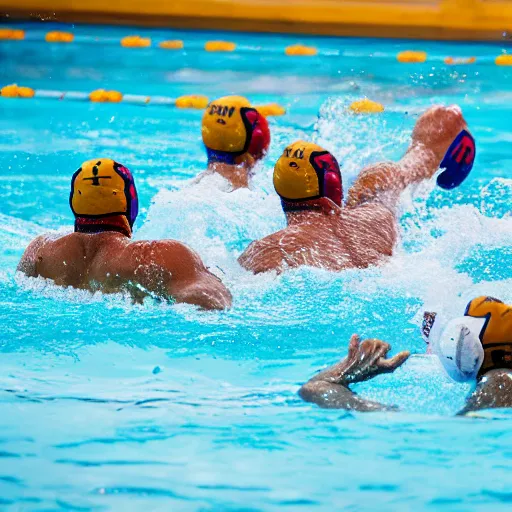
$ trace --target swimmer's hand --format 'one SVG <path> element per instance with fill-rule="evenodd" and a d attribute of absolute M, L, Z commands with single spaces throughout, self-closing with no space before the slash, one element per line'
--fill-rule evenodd
<path fill-rule="evenodd" d="M 351 336 L 347 357 L 341 364 L 339 374 L 330 374 L 331 381 L 343 385 L 347 385 L 368 380 L 380 374 L 393 372 L 405 362 L 410 357 L 410 352 L 406 351 L 401 352 L 388 360 L 386 357 L 391 348 L 389 344 L 378 339 L 367 339 L 361 342 L 359 335 L 355 334 Z"/>
<path fill-rule="evenodd" d="M 377 339 L 368 339 L 361 342 L 359 336 L 354 334 L 351 338 L 347 357 L 339 363 L 316 375 L 300 389 L 299 394 L 305 401 L 312 402 L 324 408 L 336 408 L 366 412 L 384 410 L 394 410 L 394 407 L 363 399 L 351 391 L 348 386 L 352 383 L 365 381 L 383 373 L 392 373 L 408 359 L 410 353 L 406 351 L 400 353 L 389 359 L 385 358 L 391 348 L 389 344 Z"/>

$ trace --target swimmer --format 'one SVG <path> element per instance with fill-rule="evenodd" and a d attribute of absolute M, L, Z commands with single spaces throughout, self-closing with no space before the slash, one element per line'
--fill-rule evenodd
<path fill-rule="evenodd" d="M 512 408 L 512 307 L 492 297 L 479 297 L 469 302 L 464 316 L 450 321 L 437 337 L 435 331 L 435 314 L 426 314 L 423 329 L 424 336 L 433 344 L 432 352 L 438 356 L 447 373 L 456 381 L 475 381 L 476 386 L 459 415 L 490 408 Z M 358 336 L 354 335 L 350 341 L 347 358 L 315 376 L 300 389 L 299 394 L 306 401 L 314 403 L 324 408 L 339 408 L 360 411 L 373 411 L 394 409 L 393 407 L 366 400 L 358 396 L 349 389 L 350 384 L 367 380 L 383 373 L 390 373 L 403 364 L 409 356 L 409 352 L 402 352 L 389 359 L 385 359 L 391 345 L 376 339 L 360 341 Z"/>
<path fill-rule="evenodd" d="M 444 326 L 438 325 L 437 315 L 428 312 L 424 317 L 423 334 L 429 346 L 429 352 L 437 355 L 448 375 L 457 382 L 476 381 L 477 387 L 470 396 L 462 413 L 480 409 L 512 407 L 512 307 L 493 297 L 481 296 L 469 302 L 462 317 L 453 319 Z"/>
<path fill-rule="evenodd" d="M 280 196 L 287 223 L 286 228 L 251 244 L 239 258 L 240 264 L 249 271 L 260 273 L 274 270 L 279 273 L 286 269 L 306 265 L 337 271 L 349 268 L 363 268 L 380 263 L 393 254 L 398 235 L 397 206 L 401 192 L 410 185 L 432 178 L 442 164 L 445 170 L 438 178 L 439 185 L 450 189 L 461 183 L 471 169 L 475 154 L 474 140 L 467 130 L 466 123 L 458 106 L 442 107 L 438 106 L 428 110 L 419 118 L 413 131 L 411 144 L 401 161 L 380 163 L 363 170 L 350 190 L 344 207 L 341 171 L 334 156 L 316 144 L 300 141 L 288 146 L 275 165 L 274 186 Z"/>
<path fill-rule="evenodd" d="M 180 303 L 189 303 L 205 309 L 223 309 L 231 306 L 231 294 L 217 277 L 208 271 L 198 255 L 186 245 L 174 240 L 142 241 L 131 242 L 132 230 L 138 211 L 138 199 L 134 181 L 128 169 L 110 159 L 104 158 L 85 162 L 74 174 L 71 182 L 70 205 L 75 217 L 75 228 L 73 233 L 62 236 L 43 235 L 32 241 L 25 251 L 17 269 L 29 277 L 41 277 L 53 280 L 57 285 L 107 293 L 128 292 L 137 303 L 148 296 Z"/>
<path fill-rule="evenodd" d="M 202 139 L 207 151 L 208 165 L 207 170 L 199 176 L 199 180 L 210 174 L 218 174 L 225 178 L 231 185 L 233 190 L 241 188 L 248 188 L 253 167 L 267 152 L 270 142 L 270 134 L 267 119 L 254 108 L 246 98 L 239 96 L 227 96 L 211 102 L 205 111 L 202 121 Z"/>

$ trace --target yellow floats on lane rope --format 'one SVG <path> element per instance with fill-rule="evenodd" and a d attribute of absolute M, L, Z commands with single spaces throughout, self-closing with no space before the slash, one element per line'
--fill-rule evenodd
<path fill-rule="evenodd" d="M 182 109 L 194 109 L 203 110 L 209 105 L 209 98 L 203 95 L 185 95 L 174 99 L 170 97 L 162 96 L 156 96 L 152 97 L 148 96 L 131 94 L 124 94 L 119 91 L 112 90 L 98 89 L 91 92 L 65 91 L 34 89 L 27 87 L 21 87 L 16 84 L 10 84 L 0 89 L 0 96 L 6 98 L 31 98 L 61 100 L 88 101 L 96 103 L 124 103 L 140 105 L 145 105 L 150 104 L 164 106 L 172 106 Z M 269 104 L 256 107 L 265 117 L 272 116 L 279 116 L 286 113 L 286 109 L 280 105 L 274 103 Z"/>
<path fill-rule="evenodd" d="M 151 39 L 147 37 L 142 37 L 138 35 L 125 36 L 127 37 L 122 38 L 120 43 L 122 47 L 129 48 L 145 48 L 151 46 Z"/>
<path fill-rule="evenodd" d="M 447 65 L 469 65 L 478 62 L 486 64 L 494 63 L 499 66 L 512 66 L 512 55 L 504 54 L 495 57 L 491 55 L 476 57 L 429 56 L 425 51 L 406 50 L 396 54 L 396 60 L 401 63 L 408 63 L 443 62 Z M 108 42 L 105 38 L 83 35 L 75 36 L 72 32 L 60 31 L 49 31 L 44 36 L 44 40 L 49 43 L 67 43 L 96 44 L 111 43 L 110 38 Z M 333 57 L 344 58 L 343 53 L 337 50 L 329 49 L 320 50 L 316 47 L 299 44 L 295 44 L 286 47 L 283 52 L 288 56 L 316 56 L 320 54 L 326 58 Z M 208 52 L 230 52 L 239 51 L 245 53 L 257 53 L 266 50 L 259 47 L 243 45 L 239 48 L 236 42 L 211 40 L 206 42 L 202 48 Z M 40 41 L 40 34 L 33 35 L 27 39 L 27 33 L 22 29 L 5 27 L 0 29 L 0 41 Z M 125 48 L 147 48 L 153 46 L 151 38 L 138 35 L 128 35 L 119 40 L 120 45 Z M 159 42 L 156 47 L 165 50 L 183 50 L 185 45 L 183 40 L 165 40 Z M 380 55 L 384 59 L 390 59 L 391 55 Z M 198 50 L 197 45 L 191 45 L 192 50 Z M 348 54 L 347 59 L 352 57 Z"/>
<path fill-rule="evenodd" d="M 236 44 L 232 42 L 224 41 L 207 41 L 204 47 L 205 51 L 210 52 L 233 52 L 236 48 Z"/>
<path fill-rule="evenodd" d="M 291 45 L 285 48 L 285 54 L 288 56 L 316 56 L 318 53 L 318 49 L 315 47 L 310 47 L 299 44 Z"/>
<path fill-rule="evenodd" d="M 25 31 L 20 29 L 16 29 L 4 28 L 0 30 L 0 40 L 23 40 L 25 37 Z"/>
<path fill-rule="evenodd" d="M 472 64 L 476 63 L 476 57 L 448 57 L 444 59 L 444 63 L 448 65 Z"/>
<path fill-rule="evenodd" d="M 35 93 L 34 89 L 27 87 L 20 87 L 16 84 L 11 84 L 3 87 L 0 91 L 0 96 L 8 98 L 30 98 L 34 97 Z"/>
<path fill-rule="evenodd" d="M 286 109 L 280 105 L 276 103 L 271 103 L 273 104 L 269 104 L 255 107 L 258 112 L 265 117 L 274 116 L 280 116 L 286 114 Z"/>
<path fill-rule="evenodd" d="M 499 66 L 512 66 L 512 54 L 505 54 L 498 56 L 495 60 L 495 64 Z"/>
<path fill-rule="evenodd" d="M 74 40 L 74 34 L 70 32 L 56 31 L 49 31 L 45 36 L 46 42 L 53 43 L 72 43 Z"/>
<path fill-rule="evenodd" d="M 102 102 L 118 103 L 123 100 L 123 94 L 118 91 L 111 90 L 109 91 L 102 89 L 98 89 L 93 91 L 89 94 L 89 98 L 91 102 L 99 102 L 104 103 Z"/>
<path fill-rule="evenodd" d="M 184 44 L 182 40 L 168 40 L 160 42 L 158 46 L 163 49 L 175 50 L 182 49 L 184 48 Z"/>
<path fill-rule="evenodd" d="M 422 51 L 402 51 L 397 56 L 397 60 L 402 63 L 422 63 L 426 62 L 427 58 L 427 53 Z"/>
<path fill-rule="evenodd" d="M 380 103 L 371 100 L 367 98 L 363 98 L 365 99 L 355 101 L 350 104 L 349 109 L 352 112 L 356 114 L 367 114 L 380 113 L 385 111 L 384 106 Z"/>
<path fill-rule="evenodd" d="M 182 96 L 176 99 L 175 104 L 176 107 L 179 108 L 205 109 L 208 105 L 209 102 L 208 97 L 201 95 L 189 95 L 187 96 Z"/>

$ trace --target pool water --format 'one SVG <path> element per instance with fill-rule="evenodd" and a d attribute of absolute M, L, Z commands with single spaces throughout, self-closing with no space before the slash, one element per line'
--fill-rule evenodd
<path fill-rule="evenodd" d="M 424 309 L 458 316 L 472 297 L 486 293 L 512 302 L 511 197 L 512 138 L 509 123 L 512 112 L 512 68 L 498 68 L 491 62 L 503 49 L 498 45 L 317 38 L 149 30 L 85 26 L 59 27 L 79 34 L 108 39 L 105 44 L 48 45 L 40 40 L 55 24 L 21 25 L 34 37 L 22 42 L 0 42 L 0 86 L 12 83 L 45 89 L 84 91 L 103 88 L 148 95 L 204 94 L 212 98 L 230 93 L 246 94 L 256 105 L 274 101 L 288 108 L 287 115 L 270 120 L 273 139 L 268 157 L 259 166 L 251 189 L 230 193 L 221 179 L 190 182 L 206 165 L 200 138 L 201 112 L 167 107 L 0 98 L 0 509 L 5 510 L 251 510 L 431 510 L 440 511 L 511 510 L 512 414 L 499 410 L 478 419 L 454 417 L 470 388 L 450 381 L 433 359 L 425 356 L 419 326 Z M 479 148 L 473 175 L 459 188 L 449 193 L 426 183 L 404 193 L 400 207 L 401 241 L 393 258 L 382 267 L 334 273 L 303 267 L 280 276 L 247 274 L 235 261 L 248 243 L 285 225 L 271 181 L 273 164 L 287 143 L 303 137 L 330 148 L 342 164 L 345 191 L 364 164 L 401 157 L 418 114 L 434 103 L 460 103 Z M 16 266 L 28 242 L 41 232 L 71 230 L 73 221 L 68 202 L 70 176 L 83 160 L 110 156 L 133 170 L 143 210 L 136 224 L 135 239 L 175 237 L 191 245 L 226 283 L 235 297 L 231 311 L 207 314 L 187 305 L 172 306 L 149 301 L 133 306 L 127 298 L 66 289 L 15 275 Z M 400 413 L 357 414 L 323 410 L 299 400 L 297 390 L 315 371 L 344 357 L 351 333 L 388 340 L 395 351 L 410 349 L 414 355 L 397 373 L 355 386 L 360 395 L 400 406 Z M 139 32 L 161 39 L 184 39 L 186 51 L 166 52 L 157 48 L 125 49 L 116 44 L 121 36 Z M 346 113 L 348 103 L 365 95 L 386 105 L 384 115 L 355 117 Z M 228 39 L 262 51 L 208 54 L 200 49 L 208 39 Z M 312 58 L 284 57 L 282 48 L 297 41 L 319 47 L 321 55 Z M 422 64 L 397 64 L 395 54 L 404 49 L 426 50 L 436 60 Z M 442 64 L 444 56 L 482 56 L 478 64 L 452 67 Z"/>

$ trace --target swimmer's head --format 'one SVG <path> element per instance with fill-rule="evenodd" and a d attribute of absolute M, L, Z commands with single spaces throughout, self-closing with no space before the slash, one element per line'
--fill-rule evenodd
<path fill-rule="evenodd" d="M 462 382 L 476 379 L 484 360 L 484 350 L 480 338 L 480 334 L 484 328 L 486 318 L 475 318 L 466 316 L 452 320 L 448 323 L 437 340 L 434 340 L 433 351 L 439 358 L 448 375 L 455 381 Z"/>
<path fill-rule="evenodd" d="M 281 198 L 284 211 L 304 210 L 314 208 L 320 200 L 328 199 L 336 205 L 341 207 L 342 195 L 342 179 L 338 163 L 333 155 L 318 145 L 303 141 L 299 141 L 287 147 L 275 165 L 273 179 L 275 190 Z"/>
<path fill-rule="evenodd" d="M 102 158 L 86 161 L 74 174 L 71 182 L 70 205 L 75 217 L 75 231 L 93 233 L 104 231 L 119 231 L 131 237 L 132 228 L 138 213 L 138 198 L 133 178 L 129 170 L 122 165 L 108 158 Z"/>
<path fill-rule="evenodd" d="M 266 118 L 255 109 L 246 98 L 239 96 L 227 96 L 211 102 L 204 113 L 202 123 L 202 138 L 207 151 L 209 163 L 220 162 L 231 164 L 254 161 L 262 158 L 268 149 L 270 142 L 270 132 Z"/>

